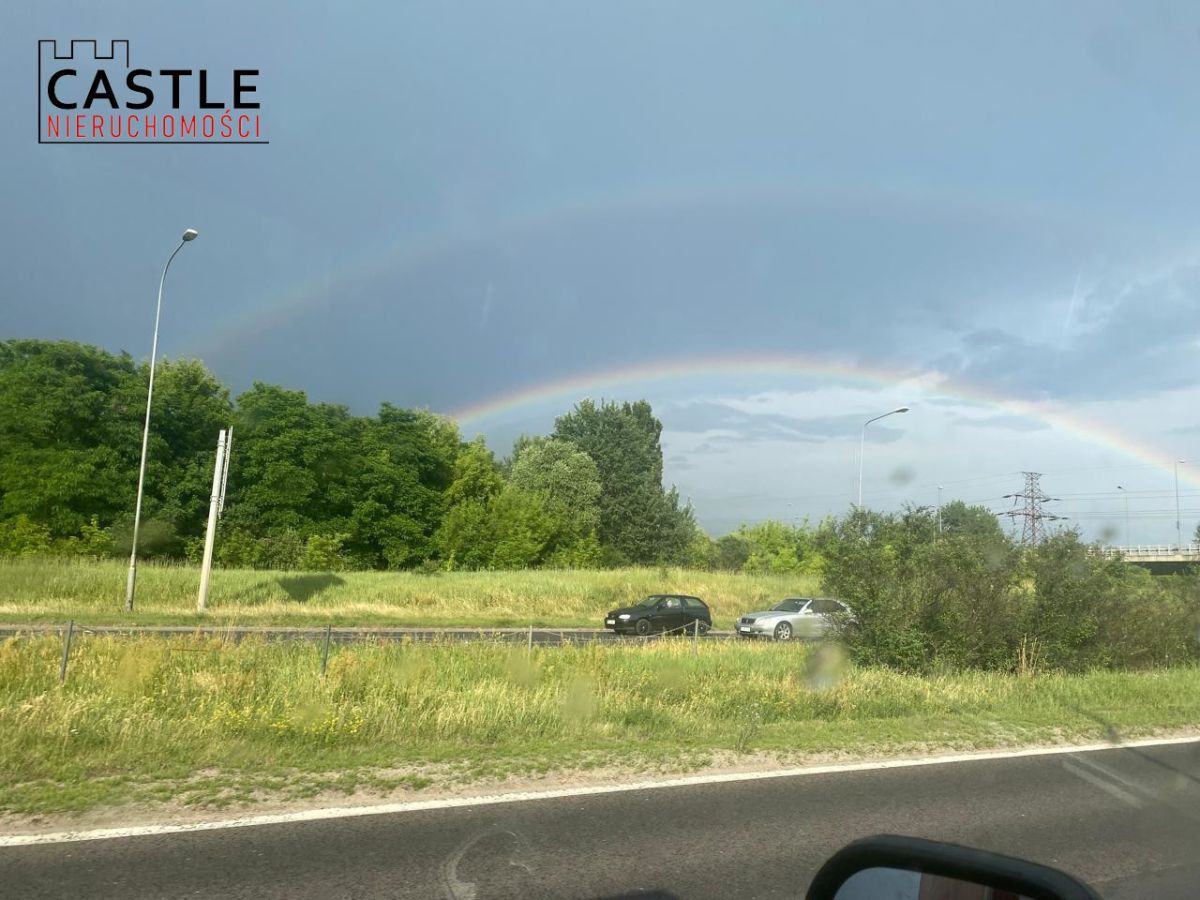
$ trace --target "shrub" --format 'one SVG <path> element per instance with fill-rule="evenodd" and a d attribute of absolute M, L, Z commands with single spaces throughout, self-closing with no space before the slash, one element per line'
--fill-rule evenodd
<path fill-rule="evenodd" d="M 114 554 L 114 543 L 111 533 L 99 525 L 98 517 L 93 516 L 90 521 L 84 524 L 78 536 L 68 538 L 63 541 L 60 549 L 63 554 L 70 556 L 82 556 L 97 559 L 109 557 Z"/>
<path fill-rule="evenodd" d="M 261 537 L 256 537 L 248 531 L 240 528 L 232 528 L 226 531 L 219 530 L 214 551 L 214 559 L 224 568 L 245 568 L 294 570 L 300 567 L 306 544 L 299 533 L 291 529 L 273 532 Z"/>
<path fill-rule="evenodd" d="M 847 646 L 858 660 L 921 672 L 944 666 L 1012 671 L 1037 666 L 1076 671 L 1095 666 L 1119 667 L 1156 665 L 1199 659 L 1197 633 L 1200 622 L 1200 582 L 1196 578 L 1158 579 L 1118 560 L 1107 560 L 1070 531 L 1054 535 L 1032 549 L 1017 547 L 1004 534 L 982 528 L 960 529 L 939 536 L 930 510 L 911 510 L 894 517 L 857 510 L 837 525 L 825 548 L 824 590 L 850 603 L 857 620 L 839 623 Z"/>
<path fill-rule="evenodd" d="M 27 557 L 49 554 L 51 547 L 51 535 L 48 527 L 34 522 L 23 513 L 14 518 L 0 523 L 0 556 L 11 557 Z"/>
<path fill-rule="evenodd" d="M 344 534 L 335 534 L 331 535 L 311 535 L 304 544 L 304 548 L 300 561 L 300 568 L 309 571 L 334 571 L 344 568 L 346 562 L 341 552 L 343 543 L 348 536 Z"/>

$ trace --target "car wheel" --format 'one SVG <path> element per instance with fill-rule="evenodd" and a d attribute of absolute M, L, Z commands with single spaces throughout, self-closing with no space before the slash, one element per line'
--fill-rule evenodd
<path fill-rule="evenodd" d="M 700 636 L 706 636 L 709 630 L 709 625 L 701 620 L 698 624 L 698 632 Z"/>
<path fill-rule="evenodd" d="M 786 622 L 780 622 L 774 630 L 774 638 L 778 641 L 788 641 L 793 637 L 792 626 Z"/>
<path fill-rule="evenodd" d="M 646 618 L 638 619 L 635 625 L 635 632 L 640 636 L 645 636 L 650 634 L 651 630 L 651 624 L 650 620 Z"/>

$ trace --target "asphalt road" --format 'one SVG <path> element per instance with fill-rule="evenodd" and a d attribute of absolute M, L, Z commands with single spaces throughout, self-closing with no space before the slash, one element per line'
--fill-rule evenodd
<path fill-rule="evenodd" d="M 1188 898 L 1200 895 L 1200 743 L 759 780 L 319 821 L 0 849 L 0 896 L 19 898 L 422 898 L 453 900 L 511 900 L 518 898 L 800 898 L 819 863 L 850 839 L 885 831 L 956 841 L 1054 864 L 1090 881 L 1106 898 Z"/>

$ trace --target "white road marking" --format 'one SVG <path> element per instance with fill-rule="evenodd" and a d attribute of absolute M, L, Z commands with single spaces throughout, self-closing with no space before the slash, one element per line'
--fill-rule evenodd
<path fill-rule="evenodd" d="M 429 800 L 350 807 L 334 807 L 203 822 L 137 826 L 23 835 L 0 835 L 0 847 L 23 846 L 170 834 L 436 810 L 649 790 L 783 778 L 896 769 L 969 762 L 1082 753 L 1127 748 L 1141 748 L 1200 743 L 1200 737 L 1191 736 L 1080 745 L 977 752 L 918 758 L 800 767 L 754 772 L 701 774 L 661 780 Z"/>
<path fill-rule="evenodd" d="M 1160 788 L 1152 788 L 1138 780 L 1127 777 L 1116 770 L 1093 759 L 1071 756 L 1062 765 L 1074 774 L 1087 780 L 1096 779 L 1096 785 L 1121 799 L 1133 796 L 1132 806 L 1144 807 L 1146 803 L 1172 809 L 1178 814 L 1195 822 L 1200 822 L 1200 816 L 1195 807 L 1197 794 L 1194 786 L 1185 779 L 1182 785 L 1177 783 L 1171 791 L 1165 792 Z M 1090 779 L 1083 769 L 1089 770 L 1092 774 Z"/>
<path fill-rule="evenodd" d="M 1067 759 L 1063 764 L 1063 768 L 1080 778 L 1108 793 L 1112 796 L 1136 808 L 1141 808 L 1145 805 L 1137 796 L 1121 788 L 1102 777 Z"/>

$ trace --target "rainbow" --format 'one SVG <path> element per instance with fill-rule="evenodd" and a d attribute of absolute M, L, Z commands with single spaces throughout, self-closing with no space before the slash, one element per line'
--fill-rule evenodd
<path fill-rule="evenodd" d="M 471 248 L 514 237 L 526 237 L 607 216 L 656 213 L 712 205 L 784 205 L 856 209 L 875 215 L 889 211 L 920 217 L 998 224 L 1016 229 L 1098 230 L 1093 222 L 1017 204 L 1002 196 L 969 196 L 948 193 L 929 183 L 885 187 L 766 180 L 695 184 L 659 182 L 626 190 L 578 194 L 540 207 L 537 201 L 501 220 L 427 234 L 391 235 L 342 260 L 339 265 L 245 307 L 190 342 L 189 351 L 213 356 L 306 311 L 341 301 L 346 287 L 386 274 L 397 277 Z M 455 411 L 453 416 L 468 426 L 541 403 L 582 398 L 635 385 L 712 376 L 782 376 L 832 379 L 878 388 L 908 382 L 925 395 L 951 398 L 1029 419 L 1164 471 L 1173 471 L 1174 457 L 1116 430 L 1085 419 L 1059 405 L 1003 396 L 983 387 L 967 385 L 936 372 L 898 371 L 812 356 L 768 356 L 757 355 L 675 359 L 586 371 L 516 389 Z M 1180 476 L 1200 488 L 1200 467 L 1188 467 Z M 1110 225 L 1103 229 L 1108 238 L 1120 239 L 1121 233 Z"/>
<path fill-rule="evenodd" d="M 190 341 L 188 351 L 207 358 L 270 330 L 304 312 L 325 307 L 343 300 L 347 288 L 387 274 L 395 278 L 474 247 L 493 245 L 504 240 L 529 237 L 612 216 L 656 214 L 712 206 L 807 207 L 817 212 L 828 209 L 857 210 L 873 216 L 887 213 L 917 218 L 1000 224 L 1020 231 L 1039 226 L 1053 231 L 1072 230 L 1101 231 L 1095 223 L 1014 203 L 1009 197 L 953 195 L 932 184 L 896 185 L 876 188 L 859 184 L 812 184 L 779 180 L 692 183 L 657 183 L 620 191 L 582 193 L 544 205 L 533 203 L 499 220 L 414 235 L 390 235 L 347 256 L 329 271 L 315 274 L 255 303 L 248 304 Z M 1107 224 L 1102 231 L 1116 242 L 1125 233 Z"/>
<path fill-rule="evenodd" d="M 550 381 L 529 385 L 447 413 L 463 426 L 475 426 L 530 407 L 553 402 L 570 403 L 589 396 L 596 400 L 605 392 L 652 383 L 717 376 L 778 376 L 833 380 L 877 388 L 906 384 L 925 396 L 949 398 L 1034 421 L 1092 445 L 1106 448 L 1173 475 L 1175 457 L 1112 428 L 1081 417 L 1060 404 L 1009 397 L 976 385 L 968 385 L 935 371 L 897 370 L 812 356 L 728 356 L 685 358 L 578 372 Z M 1200 488 L 1200 472 L 1191 467 L 1180 469 L 1180 479 Z"/>

